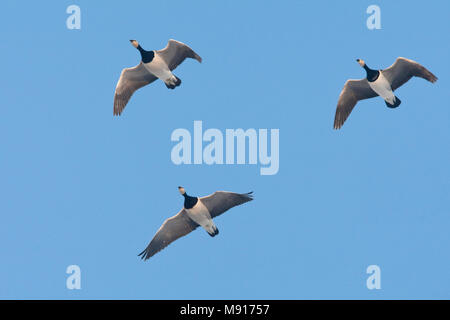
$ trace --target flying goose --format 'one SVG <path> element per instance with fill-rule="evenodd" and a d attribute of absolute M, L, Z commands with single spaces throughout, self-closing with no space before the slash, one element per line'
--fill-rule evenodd
<path fill-rule="evenodd" d="M 180 193 L 184 198 L 184 207 L 179 213 L 172 217 L 167 219 L 158 230 L 146 249 L 139 254 L 144 261 L 148 259 L 177 239 L 186 235 L 197 228 L 198 226 L 202 226 L 212 238 L 217 235 L 219 231 L 212 219 L 220 215 L 233 207 L 243 204 L 249 201 L 253 200 L 252 192 L 242 194 L 222 191 L 218 191 L 208 196 L 200 198 L 187 195 L 183 187 L 178 187 Z"/>
<path fill-rule="evenodd" d="M 163 50 L 149 51 L 144 50 L 136 40 L 130 40 L 131 44 L 141 53 L 141 62 L 135 67 L 123 69 L 115 90 L 113 115 L 120 115 L 134 92 L 140 88 L 149 84 L 157 79 L 161 79 L 169 89 L 173 89 L 181 84 L 181 80 L 171 72 L 187 58 L 195 59 L 201 63 L 203 59 L 198 55 L 187 45 L 176 40 L 170 39 L 166 47 Z"/>
<path fill-rule="evenodd" d="M 437 81 L 437 77 L 424 67 L 415 61 L 400 57 L 390 67 L 384 70 L 371 70 L 362 59 L 357 59 L 358 64 L 365 69 L 367 74 L 366 78 L 359 80 L 348 80 L 345 85 L 339 97 L 334 123 L 334 129 L 340 129 L 350 114 L 352 110 L 358 101 L 378 96 L 382 97 L 389 108 L 397 108 L 402 101 L 394 95 L 394 91 L 408 81 L 414 76 L 423 78 L 433 83 Z"/>

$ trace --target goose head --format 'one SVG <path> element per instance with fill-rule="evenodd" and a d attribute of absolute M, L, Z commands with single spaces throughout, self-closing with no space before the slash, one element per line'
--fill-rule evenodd
<path fill-rule="evenodd" d="M 365 65 L 365 61 L 361 59 L 356 59 L 356 60 L 361 67 L 364 67 Z"/>
<path fill-rule="evenodd" d="M 186 193 L 184 187 L 179 186 L 178 188 L 181 195 L 184 195 L 182 196 L 186 195 Z"/>
<path fill-rule="evenodd" d="M 137 40 L 130 40 L 131 43 L 134 48 L 135 46 L 136 50 L 139 46 L 139 44 Z"/>

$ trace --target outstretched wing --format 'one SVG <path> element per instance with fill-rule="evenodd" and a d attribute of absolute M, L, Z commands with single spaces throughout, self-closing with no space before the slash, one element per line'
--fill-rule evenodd
<path fill-rule="evenodd" d="M 137 67 L 123 69 L 120 77 L 116 87 L 114 98 L 114 108 L 113 115 L 120 115 L 134 92 L 140 88 L 149 84 L 157 79 L 157 77 L 147 71 L 141 62 Z"/>
<path fill-rule="evenodd" d="M 392 90 L 395 90 L 411 79 L 413 76 L 420 77 L 429 81 L 433 83 L 437 81 L 437 77 L 424 67 L 418 63 L 412 60 L 401 57 L 399 57 L 390 67 L 382 71 L 382 72 L 386 79 L 390 82 Z"/>
<path fill-rule="evenodd" d="M 221 191 L 217 191 L 211 195 L 205 197 L 199 198 L 206 207 L 210 213 L 212 218 L 216 217 L 233 207 L 240 205 L 249 201 L 253 200 L 252 192 L 242 194 L 230 192 Z"/>
<path fill-rule="evenodd" d="M 156 51 L 162 58 L 166 63 L 171 71 L 173 70 L 187 58 L 197 59 L 196 60 L 201 63 L 203 59 L 193 51 L 190 47 L 183 43 L 172 39 L 170 39 L 167 45 L 164 49 Z"/>
<path fill-rule="evenodd" d="M 346 120 L 359 100 L 367 99 L 378 96 L 370 87 L 368 82 L 366 78 L 359 80 L 348 80 L 345 84 L 343 89 L 339 97 L 338 104 L 336 110 L 334 124 L 334 129 L 340 129 L 343 125 Z"/>
<path fill-rule="evenodd" d="M 171 243 L 181 237 L 186 235 L 197 228 L 198 224 L 196 223 L 188 217 L 184 209 L 182 209 L 178 214 L 166 220 L 157 232 L 145 250 L 140 253 L 139 255 L 142 259 L 146 260 L 148 259 L 166 247 Z"/>

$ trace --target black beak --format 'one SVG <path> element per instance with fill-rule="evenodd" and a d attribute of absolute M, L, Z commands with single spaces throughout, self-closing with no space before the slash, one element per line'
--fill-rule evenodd
<path fill-rule="evenodd" d="M 183 187 L 179 186 L 178 185 L 178 189 L 181 189 Z"/>
<path fill-rule="evenodd" d="M 360 59 L 356 59 L 356 60 L 359 64 L 360 60 Z"/>
<path fill-rule="evenodd" d="M 134 40 L 128 40 L 131 42 L 136 41 Z"/>

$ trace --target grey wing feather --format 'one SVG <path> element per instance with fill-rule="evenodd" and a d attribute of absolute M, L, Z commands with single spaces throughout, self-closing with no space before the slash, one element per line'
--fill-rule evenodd
<path fill-rule="evenodd" d="M 212 218 L 218 216 L 233 207 L 240 205 L 249 201 L 253 200 L 252 192 L 242 194 L 230 192 L 222 191 L 218 191 L 210 195 L 205 197 L 199 198 L 202 202 L 207 208 Z"/>
<path fill-rule="evenodd" d="M 157 77 L 147 71 L 141 62 L 140 64 L 132 68 L 127 68 L 123 70 L 120 77 L 116 87 L 114 98 L 114 108 L 113 115 L 120 115 L 134 92 L 140 88 L 149 84 L 157 79 Z"/>
<path fill-rule="evenodd" d="M 183 43 L 172 39 L 170 39 L 167 45 L 164 49 L 156 51 L 162 58 L 166 62 L 168 66 L 171 71 L 173 70 L 187 58 L 191 58 L 196 60 L 201 63 L 202 62 L 202 58 L 190 48 L 190 47 Z"/>
<path fill-rule="evenodd" d="M 392 90 L 395 90 L 411 79 L 413 76 L 420 77 L 429 81 L 433 83 L 437 81 L 437 77 L 424 67 L 418 63 L 412 60 L 401 57 L 399 57 L 390 67 L 382 71 L 382 72 L 386 79 L 390 82 Z"/>
<path fill-rule="evenodd" d="M 366 78 L 359 80 L 348 80 L 340 94 L 336 111 L 334 123 L 334 129 L 340 129 L 343 125 L 346 120 L 359 100 L 361 100 L 376 97 L 377 95 L 370 87 L 368 82 Z"/>
<path fill-rule="evenodd" d="M 146 260 L 148 259 L 166 247 L 171 243 L 181 237 L 186 235 L 197 228 L 198 224 L 196 223 L 188 217 L 184 209 L 182 209 L 178 214 L 166 220 L 157 232 L 149 244 L 144 251 L 142 251 L 139 255 L 142 259 Z"/>

